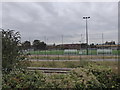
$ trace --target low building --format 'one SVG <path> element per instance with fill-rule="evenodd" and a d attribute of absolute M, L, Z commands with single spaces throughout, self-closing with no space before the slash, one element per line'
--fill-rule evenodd
<path fill-rule="evenodd" d="M 99 49 L 110 49 L 117 50 L 118 48 L 119 46 L 120 48 L 120 45 L 96 45 L 96 48 Z"/>
<path fill-rule="evenodd" d="M 77 49 L 77 50 L 81 49 L 85 49 L 86 48 L 86 44 L 84 43 L 80 44 L 61 44 L 56 46 L 56 48 L 61 49 Z"/>

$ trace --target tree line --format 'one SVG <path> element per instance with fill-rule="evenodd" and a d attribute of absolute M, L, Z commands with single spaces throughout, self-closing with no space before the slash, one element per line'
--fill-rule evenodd
<path fill-rule="evenodd" d="M 42 41 L 38 40 L 34 40 L 32 43 L 32 45 L 30 41 L 25 41 L 21 44 L 21 48 L 24 50 L 32 49 L 37 50 L 45 50 L 46 48 L 46 43 Z"/>

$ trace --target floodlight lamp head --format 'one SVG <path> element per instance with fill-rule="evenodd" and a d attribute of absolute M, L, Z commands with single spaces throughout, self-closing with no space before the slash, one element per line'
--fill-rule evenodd
<path fill-rule="evenodd" d="M 83 17 L 84 20 L 86 17 Z"/>
<path fill-rule="evenodd" d="M 83 19 L 89 19 L 91 17 L 85 16 L 84 15 Z"/>

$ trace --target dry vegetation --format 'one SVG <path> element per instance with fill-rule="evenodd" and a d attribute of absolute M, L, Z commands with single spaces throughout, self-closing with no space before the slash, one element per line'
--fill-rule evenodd
<path fill-rule="evenodd" d="M 31 61 L 30 66 L 31 67 L 47 67 L 62 68 L 71 68 L 84 67 L 88 67 L 89 65 L 93 65 L 102 66 L 107 68 L 111 68 L 113 72 L 118 73 L 118 69 L 117 71 L 118 67 L 118 62 L 116 61 L 87 61 L 83 60 L 79 61 L 56 61 L 52 60 L 54 61 Z"/>
<path fill-rule="evenodd" d="M 118 55 L 113 55 L 107 56 L 109 55 L 105 56 L 107 55 L 29 55 L 28 58 L 31 59 L 40 59 L 53 60 L 74 60 L 87 59 L 118 59 Z"/>

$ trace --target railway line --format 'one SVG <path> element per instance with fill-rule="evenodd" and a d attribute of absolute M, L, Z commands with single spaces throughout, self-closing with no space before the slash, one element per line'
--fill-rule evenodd
<path fill-rule="evenodd" d="M 33 71 L 38 70 L 43 72 L 44 73 L 68 73 L 73 69 L 71 68 L 52 68 L 40 67 L 27 67 L 28 70 Z"/>

